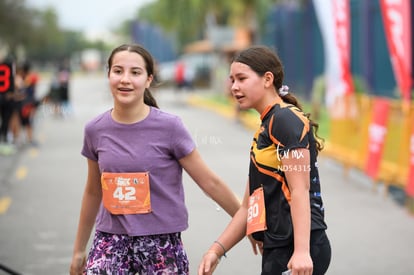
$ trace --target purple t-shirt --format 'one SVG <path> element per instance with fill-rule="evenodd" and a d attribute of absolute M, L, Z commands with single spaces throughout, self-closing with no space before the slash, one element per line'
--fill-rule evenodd
<path fill-rule="evenodd" d="M 185 204 L 184 192 L 182 180 L 182 168 L 178 161 L 190 153 L 195 149 L 195 143 L 179 117 L 151 107 L 149 115 L 142 121 L 131 124 L 121 124 L 112 119 L 110 110 L 96 117 L 85 126 L 84 143 L 82 153 L 85 157 L 98 162 L 100 171 L 119 173 L 136 172 L 149 172 L 150 192 L 152 212 L 145 214 L 121 215 L 112 215 L 101 204 L 96 221 L 96 229 L 104 232 L 137 236 L 178 232 L 185 230 L 188 226 L 188 214 Z"/>

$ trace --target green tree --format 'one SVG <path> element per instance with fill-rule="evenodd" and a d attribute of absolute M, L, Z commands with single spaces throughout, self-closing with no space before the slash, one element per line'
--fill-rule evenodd
<path fill-rule="evenodd" d="M 23 45 L 29 42 L 32 36 L 32 26 L 31 22 L 32 18 L 32 14 L 30 10 L 26 8 L 24 0 L 0 0 L 0 48 L 7 47 L 10 49 L 11 53 L 15 55 L 16 53 L 14 50 L 18 48 L 18 46 Z"/>
<path fill-rule="evenodd" d="M 64 29 L 59 26 L 57 12 L 51 7 L 44 9 L 35 9 L 27 7 L 25 0 L 0 0 L 0 49 L 7 49 L 8 53 L 18 58 L 22 58 L 39 63 L 56 62 L 69 58 L 75 53 L 87 48 L 96 48 L 102 50 L 106 49 L 105 43 L 101 41 L 95 41 L 93 42 L 87 41 L 81 32 Z"/>
<path fill-rule="evenodd" d="M 47 8 L 46 10 L 36 11 L 36 15 L 35 17 L 36 23 L 33 28 L 35 36 L 31 38 L 30 45 L 27 45 L 27 54 L 29 58 L 44 63 L 52 61 L 53 62 L 59 62 L 64 59 L 70 58 L 71 55 L 84 49 L 90 47 L 95 47 L 102 48 L 101 42 L 90 42 L 86 41 L 82 33 L 78 31 L 67 30 L 59 27 L 58 22 L 58 18 L 55 10 L 51 8 Z"/>
<path fill-rule="evenodd" d="M 159 26 L 168 33 L 175 35 L 178 44 L 178 48 L 181 48 L 188 43 L 204 38 L 207 24 L 213 23 L 219 26 L 230 26 L 247 28 L 251 33 L 254 40 L 264 23 L 266 14 L 270 5 L 278 1 L 275 0 L 230 0 L 226 1 L 218 0 L 212 0 L 208 1 L 202 0 L 178 0 L 174 1 L 166 0 L 157 0 L 138 11 L 136 18 Z"/>
<path fill-rule="evenodd" d="M 51 7 L 43 11 L 36 11 L 34 21 L 33 31 L 36 36 L 31 38 L 30 45 L 27 45 L 27 49 L 29 57 L 35 58 L 40 61 L 45 61 L 51 59 L 55 59 L 63 54 L 64 44 L 65 36 L 64 38 L 64 33 L 59 27 L 58 22 L 58 18 L 55 11 Z"/>
<path fill-rule="evenodd" d="M 175 36 L 178 43 L 178 48 L 181 48 L 188 43 L 201 39 L 205 37 L 206 24 L 213 22 L 219 26 L 229 26 L 246 28 L 251 31 L 252 39 L 256 38 L 257 34 L 263 26 L 266 13 L 270 5 L 278 1 L 272 0 L 229 0 L 225 1 L 219 0 L 212 0 L 208 1 L 202 0 L 177 0 L 173 1 L 167 0 L 158 0 L 137 11 L 136 19 L 146 21 L 152 24 L 158 25 L 165 31 Z"/>

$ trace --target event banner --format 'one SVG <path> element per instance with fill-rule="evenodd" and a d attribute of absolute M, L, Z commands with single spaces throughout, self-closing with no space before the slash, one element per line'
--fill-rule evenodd
<path fill-rule="evenodd" d="M 411 197 L 414 197 L 414 126 L 410 138 L 410 151 L 409 168 L 408 179 L 406 187 L 406 194 Z"/>
<path fill-rule="evenodd" d="M 384 29 L 389 50 L 392 65 L 396 81 L 401 93 L 402 98 L 405 102 L 409 102 L 411 98 L 411 92 L 412 80 L 411 75 L 412 71 L 411 46 L 411 13 L 410 0 L 380 0 L 381 9 L 384 26 Z"/>
<path fill-rule="evenodd" d="M 321 30 L 325 52 L 325 73 L 327 89 L 326 100 L 327 105 L 330 106 L 335 103 L 336 99 L 353 92 L 353 87 L 350 68 L 350 13 L 349 0 L 334 0 L 330 1 L 320 0 L 313 0 L 318 22 Z"/>
<path fill-rule="evenodd" d="M 335 29 L 336 41 L 338 52 L 338 57 L 340 62 L 340 66 L 341 76 L 340 76 L 342 91 L 341 89 L 341 94 L 347 95 L 354 92 L 354 88 L 353 83 L 350 63 L 351 57 L 351 48 L 350 44 L 351 40 L 351 34 L 350 11 L 350 5 L 349 0 L 336 0 L 332 1 L 333 5 L 333 12 L 335 23 Z"/>
<path fill-rule="evenodd" d="M 390 104 L 388 99 L 382 98 L 375 98 L 373 102 L 373 109 L 371 122 L 369 126 L 368 133 L 368 154 L 366 162 L 365 171 L 367 175 L 374 179 L 377 177 L 381 161 L 387 130 L 387 123 L 389 114 Z"/>

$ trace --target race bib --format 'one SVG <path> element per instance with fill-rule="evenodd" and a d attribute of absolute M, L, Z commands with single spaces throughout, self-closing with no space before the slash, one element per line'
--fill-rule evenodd
<path fill-rule="evenodd" d="M 246 235 L 249 235 L 255 232 L 267 230 L 266 221 L 266 213 L 265 208 L 264 197 L 263 186 L 257 189 L 250 195 L 249 200 L 247 219 L 247 226 Z"/>
<path fill-rule="evenodd" d="M 124 214 L 122 215 L 131 214 L 142 214 L 151 212 L 150 190 L 149 183 L 149 176 L 148 172 L 134 173 L 113 173 L 103 172 L 101 176 L 101 182 L 103 194 L 103 206 L 111 213 L 117 215 Z"/>

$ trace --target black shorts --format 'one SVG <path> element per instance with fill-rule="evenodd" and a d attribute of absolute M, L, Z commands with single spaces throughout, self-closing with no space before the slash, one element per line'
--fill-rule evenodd
<path fill-rule="evenodd" d="M 313 263 L 313 275 L 321 275 L 325 274 L 329 266 L 331 258 L 331 248 L 329 240 L 324 230 L 318 230 L 316 231 L 312 231 L 311 236 L 310 252 Z M 287 270 L 287 265 L 293 253 L 293 244 L 290 246 L 282 247 L 278 247 L 270 249 L 266 249 L 263 251 L 262 264 L 262 271 L 261 275 L 278 275 Z"/>

